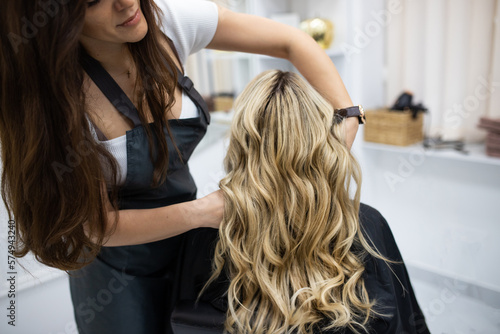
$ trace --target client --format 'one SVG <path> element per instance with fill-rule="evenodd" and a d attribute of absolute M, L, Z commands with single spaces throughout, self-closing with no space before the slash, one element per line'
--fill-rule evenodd
<path fill-rule="evenodd" d="M 233 333 L 429 333 L 425 320 L 415 297 L 405 266 L 387 222 L 375 209 L 360 203 L 361 170 L 357 162 L 344 142 L 344 119 L 335 114 L 331 105 L 304 80 L 294 73 L 272 70 L 258 75 L 235 101 L 235 115 L 231 130 L 229 147 L 224 163 L 227 174 L 219 183 L 225 199 L 225 209 L 213 260 L 214 271 L 200 297 L 225 314 L 225 331 Z"/>

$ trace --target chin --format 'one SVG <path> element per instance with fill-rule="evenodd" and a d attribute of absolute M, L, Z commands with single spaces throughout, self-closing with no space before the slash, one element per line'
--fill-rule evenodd
<path fill-rule="evenodd" d="M 147 24 L 144 24 L 144 26 L 138 27 L 136 31 L 133 33 L 129 33 L 127 37 L 127 42 L 129 43 L 133 43 L 141 41 L 146 36 L 148 31 L 148 27 Z"/>

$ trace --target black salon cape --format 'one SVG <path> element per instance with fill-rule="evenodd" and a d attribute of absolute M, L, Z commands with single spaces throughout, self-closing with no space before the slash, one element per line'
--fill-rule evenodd
<path fill-rule="evenodd" d="M 387 221 L 377 210 L 365 204 L 360 205 L 360 223 L 364 234 L 378 250 L 382 254 L 392 260 L 402 262 L 390 265 L 395 275 L 391 271 L 385 262 L 369 255 L 365 258 L 364 282 L 370 298 L 377 301 L 376 310 L 388 316 L 373 319 L 369 324 L 369 333 L 419 334 L 430 333 L 423 314 L 416 299 L 405 265 Z M 186 260 L 183 277 L 186 285 L 190 289 L 183 289 L 178 306 L 171 317 L 175 334 L 222 333 L 224 315 L 227 308 L 227 301 L 224 295 L 228 285 L 227 279 L 219 278 L 207 291 L 201 298 L 199 303 L 195 305 L 196 293 L 208 278 L 206 274 L 209 270 L 217 237 L 217 230 L 201 229 L 191 233 L 185 248 Z M 316 333 L 352 334 L 349 329 L 326 332 L 317 329 Z"/>

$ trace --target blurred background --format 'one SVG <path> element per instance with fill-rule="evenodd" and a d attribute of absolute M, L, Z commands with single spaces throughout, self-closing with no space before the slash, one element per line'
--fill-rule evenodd
<path fill-rule="evenodd" d="M 362 202 L 377 208 L 389 223 L 406 263 L 415 292 L 432 333 L 500 333 L 500 213 L 500 23 L 500 0 L 226 0 L 217 2 L 233 10 L 267 17 L 306 30 L 325 48 L 342 77 L 354 103 L 364 105 L 368 123 L 360 128 L 352 150 L 363 169 Z M 250 80 L 261 71 L 274 68 L 296 71 L 288 61 L 265 56 L 205 50 L 189 58 L 186 71 L 213 110 L 212 121 L 207 134 L 191 158 L 190 167 L 197 183 L 199 198 L 216 190 L 224 173 L 222 162 L 227 144 L 227 135 L 232 116 L 232 102 Z M 0 273 L 0 307 L 2 314 L 0 333 L 77 334 L 66 273 L 39 265 L 30 255 L 18 260 L 32 275 L 18 267 L 16 283 L 16 327 L 7 326 L 9 280 L 7 274 L 7 227 L 0 230 Z M 8 219 L 2 202 L 0 218 L 6 227 Z"/>

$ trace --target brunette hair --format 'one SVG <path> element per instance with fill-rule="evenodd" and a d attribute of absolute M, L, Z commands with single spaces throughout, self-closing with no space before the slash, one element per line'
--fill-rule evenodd
<path fill-rule="evenodd" d="M 116 222 L 107 222 L 107 191 L 102 186 L 106 181 L 106 167 L 111 171 L 111 203 L 114 211 L 118 209 L 117 200 L 118 187 L 115 183 L 118 165 L 114 157 L 101 145 L 94 140 L 86 115 L 85 93 L 83 89 L 84 73 L 81 65 L 82 47 L 78 40 L 83 29 L 87 0 L 2 0 L 0 6 L 0 127 L 2 170 L 1 193 L 10 219 L 14 219 L 17 238 L 14 256 L 23 257 L 31 250 L 38 261 L 46 265 L 68 271 L 80 268 L 92 261 L 99 251 L 106 236 L 116 228 Z M 150 146 L 150 155 L 154 164 L 153 187 L 161 184 L 166 178 L 168 162 L 168 148 L 163 129 L 165 126 L 171 138 L 165 113 L 174 103 L 174 91 L 177 84 L 177 74 L 174 62 L 159 42 L 166 37 L 159 28 L 160 10 L 152 0 L 141 0 L 141 10 L 148 24 L 148 33 L 140 42 L 128 44 L 138 71 L 136 88 L 140 121 L 146 125 L 146 117 L 142 111 L 144 102 L 148 105 L 154 120 L 153 131 L 158 139 L 159 151 L 166 152 L 154 160 L 152 135 L 149 126 L 145 126 Z"/>
<path fill-rule="evenodd" d="M 379 258 L 386 259 L 373 249 L 362 234 L 359 219 L 361 169 L 345 143 L 345 122 L 335 114 L 332 105 L 296 73 L 273 70 L 264 72 L 251 81 L 235 102 L 235 114 L 230 133 L 230 142 L 224 164 L 227 174 L 219 183 L 225 199 L 225 207 L 214 258 L 214 273 L 205 288 L 226 269 L 230 280 L 228 291 L 228 308 L 225 326 L 227 333 L 313 333 L 318 326 L 328 330 L 348 327 L 355 332 L 366 330 L 369 318 L 376 313 L 366 290 L 363 277 L 364 270 L 363 257 L 369 253 Z"/>

